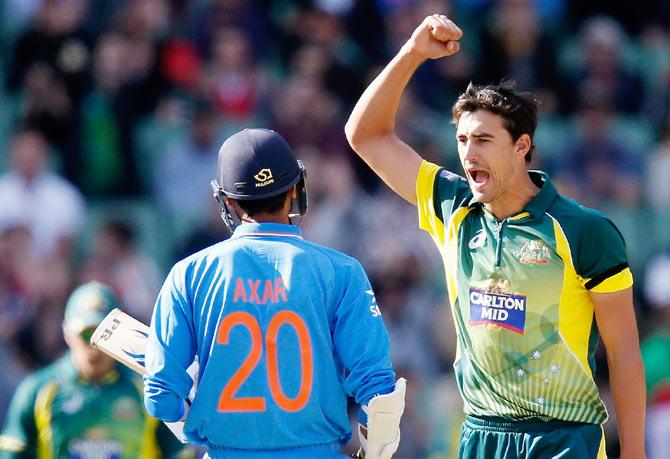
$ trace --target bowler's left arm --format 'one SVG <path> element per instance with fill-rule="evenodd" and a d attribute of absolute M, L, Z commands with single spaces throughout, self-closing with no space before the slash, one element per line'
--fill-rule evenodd
<path fill-rule="evenodd" d="M 602 293 L 591 291 L 591 296 L 593 300 L 597 325 L 607 352 L 610 381 L 616 411 L 622 459 L 645 458 L 644 436 L 644 419 L 646 398 L 645 389 L 644 370 L 641 358 L 637 325 L 633 306 L 632 287 L 617 291 Z"/>

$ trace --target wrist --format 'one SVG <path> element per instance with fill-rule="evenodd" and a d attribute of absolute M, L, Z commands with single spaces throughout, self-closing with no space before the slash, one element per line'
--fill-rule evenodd
<path fill-rule="evenodd" d="M 403 45 L 398 53 L 398 57 L 403 60 L 407 61 L 413 64 L 417 67 L 419 66 L 428 59 L 428 56 L 418 51 L 413 42 L 410 40 Z"/>
<path fill-rule="evenodd" d="M 183 412 L 180 418 L 179 417 L 179 421 L 185 421 L 187 417 L 190 410 L 190 404 L 188 400 L 184 400 L 183 405 Z"/>

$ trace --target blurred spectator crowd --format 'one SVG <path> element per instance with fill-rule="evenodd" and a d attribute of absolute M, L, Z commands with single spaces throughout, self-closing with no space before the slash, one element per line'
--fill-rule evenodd
<path fill-rule="evenodd" d="M 394 364 L 410 382 L 399 458 L 454 458 L 462 414 L 451 368 L 456 345 L 439 257 L 429 238 L 418 230 L 415 209 L 389 192 L 347 146 L 342 127 L 362 90 L 428 13 L 448 13 L 465 32 L 460 54 L 422 65 L 402 102 L 398 123 L 401 136 L 427 158 L 459 171 L 449 108 L 468 82 L 493 83 L 512 78 L 519 89 L 535 91 L 542 103 L 533 167 L 547 170 L 564 193 L 607 213 L 625 235 L 636 282 L 635 294 L 648 380 L 650 457 L 670 457 L 670 83 L 670 2 L 659 0 L 618 1 L 536 0 L 65 0 L 0 0 L 0 367 L 0 424 L 15 385 L 27 372 L 53 361 L 65 349 L 60 328 L 65 300 L 76 284 L 95 279 L 112 285 L 129 313 L 147 322 L 163 276 L 175 260 L 227 237 L 209 190 L 218 148 L 225 137 L 244 127 L 271 127 L 282 134 L 307 166 L 310 210 L 301 225 L 307 237 L 360 258 L 371 278 L 391 336 Z M 598 381 L 607 397 L 606 362 L 600 353 Z M 610 454 L 617 455 L 614 419 L 607 424 Z"/>

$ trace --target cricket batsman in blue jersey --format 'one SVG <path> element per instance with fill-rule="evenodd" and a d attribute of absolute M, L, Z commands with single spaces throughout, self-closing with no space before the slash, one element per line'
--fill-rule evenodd
<path fill-rule="evenodd" d="M 404 409 L 405 379 L 396 380 L 390 359 L 389 340 L 370 282 L 358 261 L 339 252 L 304 240 L 299 227 L 290 223 L 306 214 L 307 202 L 304 167 L 278 133 L 264 129 L 246 129 L 225 140 L 218 155 L 218 177 L 211 183 L 224 221 L 233 232 L 232 237 L 180 261 L 172 268 L 159 294 L 153 314 L 146 356 L 145 405 L 150 415 L 168 422 L 184 420 L 184 436 L 188 442 L 209 447 L 210 458 L 329 458 L 344 457 L 340 450 L 352 438 L 347 412 L 347 395 L 361 405 L 359 435 L 363 447 L 358 456 L 369 459 L 390 458 L 399 446 L 399 421 Z M 186 370 L 197 356 L 199 362 L 198 387 L 192 403 L 187 400 L 193 384 Z"/>

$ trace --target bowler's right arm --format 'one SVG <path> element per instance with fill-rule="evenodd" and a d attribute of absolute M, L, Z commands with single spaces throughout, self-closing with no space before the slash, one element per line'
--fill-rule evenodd
<path fill-rule="evenodd" d="M 357 153 L 382 179 L 392 189 L 410 203 L 416 204 L 416 180 L 422 159 L 412 148 L 397 137 L 395 130 L 395 119 L 402 94 L 413 74 L 426 59 L 433 59 L 451 55 L 459 50 L 459 42 L 463 32 L 444 15 L 432 15 L 425 19 L 393 59 L 366 89 L 354 108 L 345 127 L 345 132 L 350 145 Z"/>

